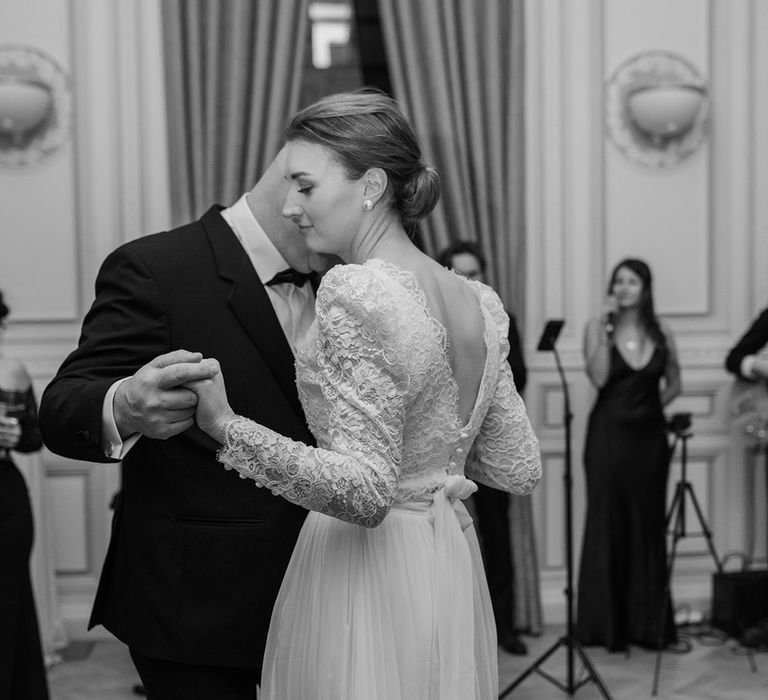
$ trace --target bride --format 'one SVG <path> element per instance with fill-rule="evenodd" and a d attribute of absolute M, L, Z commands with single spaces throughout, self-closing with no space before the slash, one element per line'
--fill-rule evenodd
<path fill-rule="evenodd" d="M 538 445 L 507 363 L 507 317 L 499 297 L 486 285 L 465 279 L 437 264 L 414 245 L 405 231 L 432 209 L 440 193 L 436 172 L 424 166 L 414 134 L 394 101 L 378 92 L 360 91 L 329 96 L 297 113 L 288 126 L 285 176 L 290 184 L 283 211 L 302 230 L 310 250 L 337 255 L 346 262 L 327 273 L 317 293 L 317 318 L 296 358 L 299 394 L 318 447 L 307 447 L 232 413 L 221 374 L 195 384 L 198 425 L 222 445 L 217 459 L 243 477 L 312 511 L 304 524 L 273 612 L 263 667 L 261 698 L 332 700 L 488 700 L 497 697 L 497 652 L 493 616 L 475 532 L 462 501 L 477 488 L 470 478 L 517 494 L 529 494 L 542 474 Z"/>

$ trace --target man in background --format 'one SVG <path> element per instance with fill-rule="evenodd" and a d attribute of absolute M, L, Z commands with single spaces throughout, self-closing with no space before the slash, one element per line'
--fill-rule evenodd
<path fill-rule="evenodd" d="M 744 381 L 763 385 L 760 394 L 763 402 L 768 402 L 768 391 L 766 391 L 766 381 L 768 381 L 768 356 L 763 351 L 768 342 L 768 308 L 763 310 L 729 352 L 726 358 L 725 366 L 728 371 Z M 740 641 L 743 645 L 751 647 L 768 647 L 768 618 L 764 618 L 742 632 Z M 768 589 L 764 593 L 768 599 Z"/>
<path fill-rule="evenodd" d="M 477 483 L 478 489 L 473 496 L 488 584 L 496 622 L 499 645 L 510 654 L 527 655 L 526 645 L 520 638 L 515 625 L 515 589 L 510 532 L 509 512 L 510 498 L 508 493 Z M 467 240 L 454 244 L 443 250 L 437 258 L 438 262 L 467 278 L 485 283 L 485 259 L 477 245 Z M 509 314 L 509 350 L 508 360 L 518 392 L 522 395 L 527 381 L 527 371 L 522 352 L 521 342 L 514 316 Z"/>

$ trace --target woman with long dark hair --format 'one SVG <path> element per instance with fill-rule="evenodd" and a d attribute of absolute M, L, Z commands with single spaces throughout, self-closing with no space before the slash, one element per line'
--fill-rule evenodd
<path fill-rule="evenodd" d="M 628 257 L 617 264 L 611 276 L 603 313 L 587 323 L 584 339 L 584 356 L 588 377 L 599 392 L 589 418 L 584 454 L 587 494 L 587 513 L 578 586 L 577 636 L 583 645 L 602 645 L 613 651 L 624 651 L 631 643 L 650 648 L 675 641 L 675 632 L 670 604 L 665 620 L 661 620 L 666 576 L 665 502 L 670 453 L 663 408 L 681 392 L 680 373 L 671 330 L 657 318 L 654 307 L 651 270 L 644 261 Z"/>

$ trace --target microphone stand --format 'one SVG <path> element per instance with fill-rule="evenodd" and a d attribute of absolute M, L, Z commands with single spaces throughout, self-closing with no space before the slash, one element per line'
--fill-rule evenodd
<path fill-rule="evenodd" d="M 593 681 L 604 698 L 612 700 L 611 696 L 590 658 L 575 636 L 573 606 L 573 558 L 572 533 L 571 427 L 572 415 L 567 381 L 556 347 L 556 340 L 564 324 L 562 319 L 547 321 L 536 350 L 553 352 L 563 391 L 563 420 L 565 428 L 564 490 L 565 506 L 566 583 L 566 630 L 564 635 L 546 651 L 499 695 L 499 700 L 507 696 L 530 675 L 535 672 L 568 694 L 573 696 L 577 690 L 588 682 Z M 565 685 L 539 667 L 562 646 L 566 648 L 567 670 Z M 577 653 L 588 675 L 577 682 L 574 676 L 574 657 Z"/>

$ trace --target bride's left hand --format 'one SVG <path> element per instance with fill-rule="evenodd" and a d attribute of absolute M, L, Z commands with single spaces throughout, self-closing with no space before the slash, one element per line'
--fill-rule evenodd
<path fill-rule="evenodd" d="M 183 385 L 196 393 L 198 397 L 196 412 L 196 422 L 200 428 L 220 444 L 224 444 L 225 431 L 227 423 L 237 416 L 229 405 L 223 376 L 217 360 L 210 358 L 202 361 L 204 362 L 213 363 L 215 373 L 211 378 L 194 381 Z"/>

